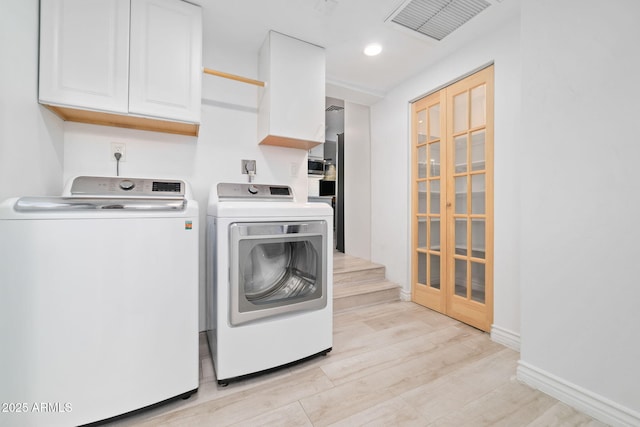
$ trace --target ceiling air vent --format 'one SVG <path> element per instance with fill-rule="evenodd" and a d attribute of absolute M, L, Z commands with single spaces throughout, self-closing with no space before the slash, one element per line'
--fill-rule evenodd
<path fill-rule="evenodd" d="M 491 5 L 488 1 L 482 0 L 411 0 L 403 5 L 390 19 L 392 22 L 415 31 L 439 41 Z"/>

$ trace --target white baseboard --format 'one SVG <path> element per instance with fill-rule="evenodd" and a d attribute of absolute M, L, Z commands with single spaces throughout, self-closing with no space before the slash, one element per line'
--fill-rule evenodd
<path fill-rule="evenodd" d="M 412 300 L 411 296 L 411 292 L 404 289 L 401 289 L 400 292 L 400 300 L 403 301 L 410 301 Z"/>
<path fill-rule="evenodd" d="M 524 383 L 545 393 L 607 424 L 614 426 L 640 426 L 640 413 L 630 409 L 576 385 L 568 382 L 563 379 L 537 368 L 523 361 L 518 361 L 517 378 Z"/>
<path fill-rule="evenodd" d="M 496 325 L 492 325 L 491 330 L 491 339 L 495 342 L 503 345 L 515 351 L 520 352 L 520 335 L 514 332 L 503 328 Z"/>

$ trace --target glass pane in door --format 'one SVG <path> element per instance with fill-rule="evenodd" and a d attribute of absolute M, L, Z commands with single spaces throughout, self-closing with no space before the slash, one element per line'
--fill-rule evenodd
<path fill-rule="evenodd" d="M 485 214 L 485 201 L 486 197 L 485 188 L 485 173 L 475 174 L 471 176 L 471 192 L 472 196 L 471 201 L 471 214 Z"/>
<path fill-rule="evenodd" d="M 454 169 L 455 173 L 463 173 L 467 171 L 467 135 L 462 135 L 455 138 L 454 142 L 455 150 Z"/>
<path fill-rule="evenodd" d="M 418 181 L 418 192 L 417 196 L 418 200 L 418 214 L 427 214 L 427 181 Z"/>
<path fill-rule="evenodd" d="M 485 264 L 476 262 L 471 262 L 471 283 L 472 289 L 471 296 L 472 300 L 482 303 L 485 303 Z"/>
<path fill-rule="evenodd" d="M 429 177 L 440 177 L 440 142 L 429 143 Z"/>
<path fill-rule="evenodd" d="M 462 297 L 467 298 L 467 260 L 455 259 L 454 282 L 455 290 L 455 294 Z"/>
<path fill-rule="evenodd" d="M 420 194 L 425 193 L 426 195 L 427 189 L 427 181 L 423 180 L 422 181 L 418 181 L 418 191 Z"/>
<path fill-rule="evenodd" d="M 486 232 L 485 221 L 484 219 L 472 219 L 472 257 L 478 258 L 485 259 L 486 247 L 485 236 Z"/>
<path fill-rule="evenodd" d="M 440 222 L 439 218 L 430 218 L 429 221 L 430 226 L 429 233 L 429 249 L 439 251 L 440 249 Z"/>
<path fill-rule="evenodd" d="M 471 90 L 471 128 L 473 128 L 485 125 L 486 121 L 486 85 L 481 85 Z"/>
<path fill-rule="evenodd" d="M 440 138 L 440 104 L 433 105 L 429 109 L 429 139 L 431 140 Z"/>
<path fill-rule="evenodd" d="M 463 92 L 453 98 L 453 128 L 454 134 L 468 129 L 468 92 Z"/>
<path fill-rule="evenodd" d="M 419 179 L 427 177 L 427 145 L 417 147 L 417 152 L 418 172 L 417 174 Z"/>
<path fill-rule="evenodd" d="M 433 288 L 440 289 L 440 255 L 431 254 L 429 255 L 430 275 L 430 286 Z"/>
<path fill-rule="evenodd" d="M 440 214 L 440 180 L 433 180 L 429 182 L 429 198 L 430 200 L 429 213 L 434 214 Z"/>
<path fill-rule="evenodd" d="M 467 255 L 467 224 L 468 222 L 466 218 L 456 218 L 455 223 L 455 255 Z"/>
<path fill-rule="evenodd" d="M 417 254 L 418 262 L 418 273 L 417 282 L 426 286 L 427 282 L 427 254 L 420 252 Z"/>
<path fill-rule="evenodd" d="M 426 114 L 426 110 L 420 110 L 417 115 L 418 124 L 417 125 L 417 143 L 422 144 L 427 142 L 427 127 Z"/>
<path fill-rule="evenodd" d="M 455 177 L 455 214 L 467 214 L 467 176 Z"/>
<path fill-rule="evenodd" d="M 418 217 L 417 219 L 418 229 L 417 233 L 418 241 L 418 248 L 426 250 L 427 234 L 427 218 L 423 217 Z"/>
<path fill-rule="evenodd" d="M 484 170 L 486 166 L 485 155 L 485 130 L 477 131 L 471 134 L 471 170 L 475 171 L 478 170 Z"/>

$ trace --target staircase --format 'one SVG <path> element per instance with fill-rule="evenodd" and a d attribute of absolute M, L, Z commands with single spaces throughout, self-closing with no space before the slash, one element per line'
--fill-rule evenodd
<path fill-rule="evenodd" d="M 334 312 L 346 311 L 353 308 L 400 300 L 400 286 L 386 279 L 384 266 L 338 252 L 334 252 L 334 267 L 333 278 L 334 282 L 333 295 Z"/>

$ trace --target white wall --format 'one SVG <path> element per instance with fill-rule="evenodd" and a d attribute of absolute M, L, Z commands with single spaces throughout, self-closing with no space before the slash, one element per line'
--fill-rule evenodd
<path fill-rule="evenodd" d="M 625 412 L 629 417 L 624 425 L 640 425 L 640 343 L 638 329 L 640 325 L 638 251 L 640 229 L 636 222 L 640 214 L 640 143 L 637 129 L 640 93 L 640 57 L 638 53 L 640 3 L 635 0 L 617 0 L 608 2 L 575 0 L 527 0 L 522 8 L 523 90 L 523 148 L 520 164 L 522 168 L 522 249 L 521 253 L 522 313 L 522 365 L 518 375 L 533 375 L 538 382 L 558 383 L 569 388 L 568 396 L 586 396 L 604 404 L 604 412 Z M 622 421 L 607 418 L 613 425 L 623 425 Z"/>
<path fill-rule="evenodd" d="M 262 146 L 257 145 L 257 89 L 253 86 L 212 76 L 203 76 L 202 121 L 199 138 L 65 122 L 64 179 L 80 174 L 115 175 L 115 162 L 110 159 L 110 142 L 115 141 L 126 143 L 126 162 L 121 163 L 121 176 L 146 176 L 160 178 L 180 178 L 189 181 L 200 206 L 201 287 L 200 300 L 201 329 L 204 329 L 204 231 L 206 210 L 210 186 L 220 182 L 247 182 L 247 175 L 241 175 L 241 159 L 255 159 L 257 163 L 256 183 L 291 184 L 298 199 L 307 201 L 307 176 L 306 151 L 280 147 Z M 257 52 L 239 52 L 236 48 L 227 50 L 223 40 L 217 45 L 207 44 L 205 38 L 203 66 L 255 78 L 257 74 Z"/>
<path fill-rule="evenodd" d="M 3 0 L 0 4 L 0 56 L 2 60 L 0 71 L 0 200 L 10 197 L 29 195 L 53 195 L 60 194 L 63 159 L 63 139 L 62 122 L 50 112 L 37 104 L 38 70 L 38 46 L 39 4 L 38 0 Z"/>
<path fill-rule="evenodd" d="M 519 132 L 520 114 L 520 69 L 519 20 L 516 15 L 512 20 L 489 35 L 477 40 L 439 62 L 434 66 L 390 92 L 385 99 L 371 106 L 371 146 L 372 260 L 386 265 L 388 278 L 402 285 L 405 298 L 410 294 L 410 170 L 410 110 L 409 101 L 491 61 L 495 61 L 495 183 L 494 324 L 501 331 L 514 336 L 517 342 L 520 331 L 520 308 L 518 232 L 519 224 L 518 167 L 516 159 L 522 138 Z"/>
<path fill-rule="evenodd" d="M 369 107 L 345 101 L 344 120 L 345 124 L 344 161 L 344 198 L 345 202 L 344 217 L 345 253 L 350 255 L 368 260 L 371 260 L 371 188 L 369 184 L 371 176 L 370 137 L 370 111 Z"/>

